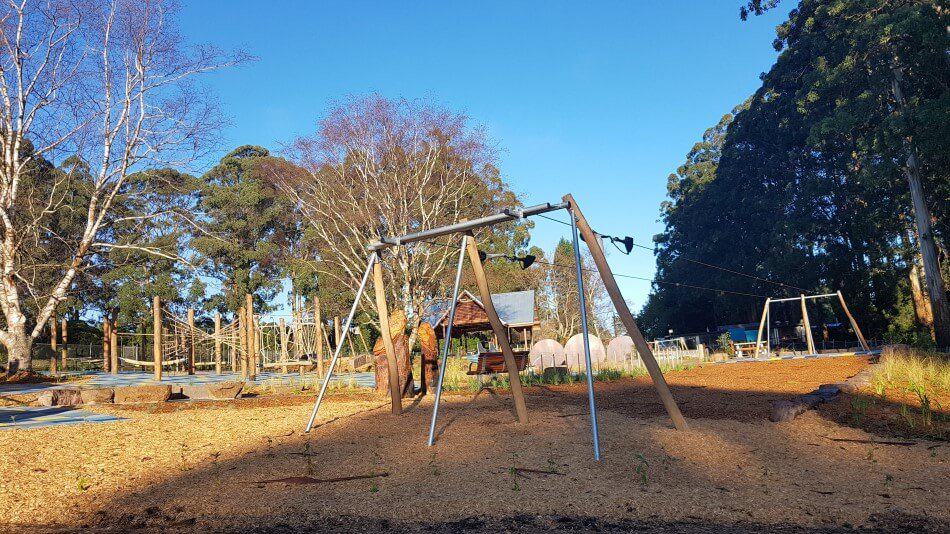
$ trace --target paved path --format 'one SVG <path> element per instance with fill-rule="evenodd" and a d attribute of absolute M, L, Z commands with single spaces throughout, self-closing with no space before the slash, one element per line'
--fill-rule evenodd
<path fill-rule="evenodd" d="M 16 407 L 0 407 L 0 430 L 23 429 L 30 429 L 69 424 L 110 422 L 123 420 L 123 418 L 107 414 L 102 414 L 70 407 L 32 407 L 18 406 Z"/>
<path fill-rule="evenodd" d="M 38 393 L 48 389 L 67 388 L 65 387 L 87 389 L 107 387 L 117 387 L 156 384 L 149 372 L 121 372 L 117 375 L 99 372 L 86 374 L 86 379 L 74 382 L 55 384 L 0 384 L 0 397 L 22 394 Z M 165 374 L 161 383 L 175 386 L 207 384 L 233 380 L 238 381 L 242 380 L 241 375 L 236 373 L 199 373 L 194 375 L 180 374 Z M 375 388 L 375 378 L 372 372 L 348 373 L 333 376 L 330 383 L 338 385 L 352 383 L 355 387 Z M 288 373 L 265 372 L 259 374 L 254 382 L 259 385 L 270 384 L 286 384 L 297 383 L 301 380 L 299 375 Z M 320 380 L 309 374 L 305 379 L 309 381 Z"/>

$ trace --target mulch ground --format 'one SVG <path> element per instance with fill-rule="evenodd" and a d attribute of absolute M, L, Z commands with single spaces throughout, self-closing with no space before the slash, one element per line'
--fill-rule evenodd
<path fill-rule="evenodd" d="M 690 425 L 689 432 L 674 431 L 646 379 L 597 383 L 603 462 L 593 462 L 583 384 L 528 390 L 529 424 L 516 424 L 507 392 L 445 395 L 436 447 L 425 447 L 432 398 L 406 403 L 406 414 L 392 417 L 384 398 L 335 394 L 327 398 L 316 429 L 303 435 L 313 396 L 264 397 L 231 403 L 182 403 L 153 408 L 95 408 L 128 417 L 125 422 L 0 432 L 0 530 L 123 531 L 315 532 L 348 531 L 452 532 L 634 530 L 673 532 L 843 532 L 855 527 L 882 532 L 914 530 L 940 532 L 950 528 L 946 495 L 950 493 L 950 452 L 940 442 L 921 441 L 907 447 L 864 442 L 875 437 L 811 411 L 789 423 L 768 423 L 769 401 L 809 392 L 822 383 L 842 381 L 867 365 L 862 357 L 707 366 L 666 375 Z"/>

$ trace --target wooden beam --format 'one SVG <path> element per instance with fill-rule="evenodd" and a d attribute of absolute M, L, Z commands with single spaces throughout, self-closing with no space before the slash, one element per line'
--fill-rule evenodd
<path fill-rule="evenodd" d="M 626 303 L 607 261 L 599 240 L 579 209 L 571 194 L 563 196 L 564 202 L 568 203 L 576 218 L 577 224 L 582 237 L 586 243 L 608 293 L 620 318 L 633 341 L 641 358 L 653 380 L 655 388 L 676 428 L 685 431 L 688 427 L 657 363 L 652 351 L 640 332 L 635 320 Z"/>
<path fill-rule="evenodd" d="M 68 357 L 68 345 L 69 341 L 68 334 L 68 321 L 65 315 L 61 320 L 61 328 L 62 342 L 63 344 L 61 350 L 61 369 L 64 373 L 68 371 L 67 361 Z"/>
<path fill-rule="evenodd" d="M 57 361 L 59 357 L 58 352 L 58 332 L 57 334 L 58 319 L 54 310 L 49 322 L 50 330 L 51 350 L 50 371 L 53 376 L 57 376 Z"/>
<path fill-rule="evenodd" d="M 103 319 L 102 328 L 102 368 L 103 372 L 109 372 L 111 360 L 110 353 L 111 346 L 110 323 L 107 317 Z"/>
<path fill-rule="evenodd" d="M 256 379 L 256 336 L 254 316 L 253 297 L 252 293 L 246 293 L 244 310 L 245 314 L 246 342 L 246 352 L 245 356 L 247 373 L 246 378 L 252 379 Z"/>
<path fill-rule="evenodd" d="M 377 312 L 379 316 L 381 336 L 383 341 L 387 359 L 390 395 L 391 395 L 392 412 L 395 416 L 402 412 L 401 391 L 395 349 L 391 335 L 388 308 L 386 300 L 381 263 L 377 260 L 373 265 L 373 280 Z M 334 322 L 337 337 L 336 344 L 340 345 L 339 320 L 336 316 Z"/>
<path fill-rule="evenodd" d="M 764 306 L 758 330 L 755 349 L 754 352 L 754 358 L 758 358 L 762 341 L 762 339 L 766 323 L 767 314 L 771 303 L 771 298 L 767 298 Z"/>
<path fill-rule="evenodd" d="M 220 375 L 222 372 L 222 351 L 221 328 L 221 316 L 220 312 L 215 312 L 214 317 L 214 350 L 215 372 Z"/>
<path fill-rule="evenodd" d="M 160 297 L 154 295 L 152 304 L 153 320 L 153 368 L 154 366 L 153 376 L 154 380 L 161 381 L 162 377 L 162 325 Z"/>
<path fill-rule="evenodd" d="M 319 297 L 315 295 L 313 304 L 314 308 L 314 319 L 316 327 L 316 331 L 315 334 L 317 342 L 317 348 L 316 352 L 317 358 L 317 372 L 321 378 L 324 374 L 324 338 L 322 316 Z"/>
<path fill-rule="evenodd" d="M 188 337 L 188 346 L 187 348 L 188 352 L 187 371 L 189 375 L 195 375 L 195 360 L 196 356 L 195 337 L 195 314 L 194 309 L 190 308 L 187 311 Z"/>
<path fill-rule="evenodd" d="M 248 378 L 248 353 L 249 351 L 247 341 L 247 320 L 244 306 L 238 308 L 237 315 L 239 342 L 236 357 L 239 363 L 243 380 Z"/>
<path fill-rule="evenodd" d="M 841 304 L 862 347 L 866 351 L 871 350 L 853 315 L 851 313 L 840 290 L 837 293 Z"/>
<path fill-rule="evenodd" d="M 282 363 L 281 370 L 283 374 L 286 374 L 288 369 L 287 366 L 288 354 L 287 345 L 288 341 L 286 333 L 286 323 L 285 318 L 281 317 L 278 324 L 279 330 L 280 358 Z"/>
<path fill-rule="evenodd" d="M 113 375 L 117 375 L 119 372 L 119 360 L 118 333 L 117 328 L 114 322 L 110 322 L 110 370 Z"/>
<path fill-rule="evenodd" d="M 803 316 L 803 327 L 805 331 L 807 347 L 810 354 L 816 354 L 817 352 L 814 344 L 809 317 L 807 311 L 805 295 L 801 293 L 801 308 Z"/>
<path fill-rule="evenodd" d="M 470 238 L 466 240 L 468 255 L 472 266 L 475 279 L 481 296 L 482 304 L 492 328 L 497 344 L 503 355 L 508 373 L 511 391 L 518 419 L 522 423 L 527 423 L 528 419 L 519 371 L 508 339 L 506 327 L 502 324 L 493 304 L 483 265 L 479 256 L 477 247 L 474 237 L 469 234 Z"/>

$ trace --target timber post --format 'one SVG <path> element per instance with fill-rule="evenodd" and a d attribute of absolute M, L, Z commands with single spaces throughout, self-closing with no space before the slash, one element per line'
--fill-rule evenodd
<path fill-rule="evenodd" d="M 108 317 L 104 317 L 102 325 L 102 372 L 109 372 L 111 360 L 110 354 L 111 344 L 111 331 L 110 327 L 111 325 Z"/>
<path fill-rule="evenodd" d="M 162 378 L 162 322 L 160 297 L 154 295 L 152 304 L 153 318 L 153 362 L 154 368 L 153 379 L 160 382 Z"/>
<path fill-rule="evenodd" d="M 322 318 L 320 306 L 320 301 L 319 297 L 315 295 L 313 304 L 314 308 L 314 318 L 316 331 L 315 334 L 317 341 L 317 347 L 316 351 L 317 361 L 317 369 L 318 375 L 322 377 L 324 374 L 324 339 Z"/>
<path fill-rule="evenodd" d="M 501 349 L 509 377 L 509 382 L 519 423 L 527 423 L 528 417 L 518 367 L 513 354 L 507 334 L 507 328 L 502 324 L 493 304 L 487 280 L 475 240 L 470 231 L 469 237 L 466 241 L 466 246 L 476 282 L 481 296 L 482 304 L 488 318 L 497 341 L 497 345 Z"/>
<path fill-rule="evenodd" d="M 402 412 L 401 391 L 396 356 L 390 328 L 388 306 L 386 300 L 381 263 L 377 259 L 372 268 L 376 305 L 380 323 L 380 332 L 386 353 L 388 368 L 389 387 L 391 396 L 391 410 L 394 415 L 398 415 Z M 334 324 L 336 332 L 337 353 L 340 349 L 339 317 L 334 317 Z"/>
<path fill-rule="evenodd" d="M 55 377 L 58 373 L 57 372 L 58 348 L 57 344 L 58 340 L 57 324 L 58 320 L 54 311 L 50 321 L 50 343 L 51 347 L 50 370 L 51 375 Z"/>
<path fill-rule="evenodd" d="M 286 330 L 286 323 L 285 318 L 281 317 L 278 324 L 279 328 L 279 336 L 278 340 L 280 344 L 280 358 L 282 365 L 281 370 L 284 375 L 288 372 L 288 368 L 287 364 L 288 356 L 287 344 L 288 342 Z"/>
<path fill-rule="evenodd" d="M 686 430 L 688 426 L 666 382 L 662 372 L 649 346 L 643 337 L 630 310 L 625 301 L 609 266 L 597 235 L 591 228 L 572 196 L 569 194 L 564 196 L 562 200 L 570 205 L 570 211 L 575 218 L 580 233 L 587 245 L 601 278 L 619 316 L 633 341 L 641 358 L 654 382 L 654 386 L 675 427 L 679 430 Z"/>
<path fill-rule="evenodd" d="M 246 316 L 245 309 L 243 306 L 238 308 L 237 315 L 237 330 L 239 338 L 239 341 L 237 353 L 237 360 L 240 364 L 241 374 L 243 379 L 247 379 L 248 375 L 248 368 L 247 361 L 248 355 Z"/>
<path fill-rule="evenodd" d="M 187 371 L 189 375 L 195 375 L 195 360 L 196 356 L 195 337 L 195 313 L 193 308 L 189 308 L 187 311 L 188 336 L 187 341 Z"/>
<path fill-rule="evenodd" d="M 870 348 L 866 340 L 855 319 L 851 313 L 840 290 L 838 290 L 837 294 L 844 311 L 847 316 L 856 335 L 862 347 L 865 351 L 869 351 Z"/>
<path fill-rule="evenodd" d="M 256 341 L 256 332 L 254 318 L 253 294 L 249 292 L 245 294 L 245 320 L 247 348 L 246 358 L 247 360 L 247 378 L 252 380 L 256 378 Z"/>
<path fill-rule="evenodd" d="M 762 339 L 766 323 L 767 314 L 771 303 L 771 298 L 767 298 L 764 306 L 758 330 L 755 349 L 754 352 L 754 358 L 758 358 L 762 341 Z"/>
<path fill-rule="evenodd" d="M 68 354 L 68 345 L 69 341 L 68 336 L 68 319 L 64 316 L 61 320 L 61 327 L 62 341 L 63 345 L 61 351 L 62 355 L 61 360 L 61 368 L 63 372 L 67 372 L 68 368 L 67 364 Z"/>
<path fill-rule="evenodd" d="M 336 349 L 340 346 L 342 339 L 342 335 L 340 321 L 340 316 L 335 316 L 333 321 L 334 325 L 334 333 L 335 337 L 334 341 L 335 345 L 334 349 Z"/>
<path fill-rule="evenodd" d="M 220 375 L 222 372 L 222 351 L 221 328 L 221 313 L 216 311 L 214 317 L 214 352 L 215 372 Z"/>
<path fill-rule="evenodd" d="M 807 347 L 810 354 L 816 354 L 817 352 L 814 344 L 810 321 L 807 310 L 806 303 L 806 299 L 804 294 L 801 294 L 801 308 L 803 316 L 803 328 L 805 332 Z"/>
<path fill-rule="evenodd" d="M 113 375 L 117 375 L 119 372 L 119 357 L 118 334 L 118 330 L 114 320 L 110 325 L 110 370 Z"/>

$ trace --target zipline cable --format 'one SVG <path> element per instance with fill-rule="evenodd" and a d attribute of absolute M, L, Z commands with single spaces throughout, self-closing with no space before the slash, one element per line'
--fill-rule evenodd
<path fill-rule="evenodd" d="M 692 263 L 710 268 L 716 269 L 740 276 L 787 288 L 794 289 L 800 292 L 808 292 L 804 289 L 793 285 L 764 278 L 716 265 L 681 256 L 678 256 L 679 259 Z M 559 219 L 542 214 L 538 214 L 537 216 L 570 227 L 570 223 Z M 655 252 L 655 248 L 635 243 L 631 243 L 635 247 L 640 248 L 651 252 Z M 624 251 L 615 244 L 620 252 Z M 600 233 L 595 231 L 599 235 L 605 235 Z"/>
<path fill-rule="evenodd" d="M 634 275 L 618 273 L 612 273 L 616 277 L 635 279 L 660 284 L 702 290 L 710 291 L 718 293 L 725 293 L 764 299 L 769 298 L 765 295 L 728 290 L 694 285 L 676 282 L 666 282 L 653 280 L 649 278 Z M 573 265 L 567 265 L 544 261 L 536 258 L 533 262 L 561 268 L 575 269 Z M 452 249 L 459 248 L 455 245 L 433 241 L 420 241 L 420 243 L 424 243 Z M 598 272 L 590 269 L 583 268 L 584 272 Z"/>

